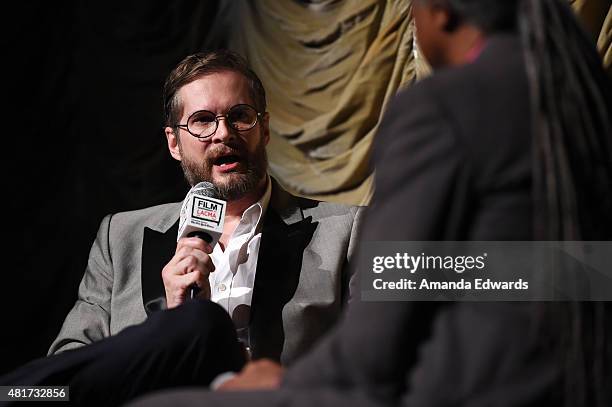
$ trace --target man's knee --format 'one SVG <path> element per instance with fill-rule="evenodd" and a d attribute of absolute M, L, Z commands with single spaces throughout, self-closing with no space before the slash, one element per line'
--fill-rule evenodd
<path fill-rule="evenodd" d="M 199 300 L 195 299 L 186 302 L 173 310 L 183 320 L 187 323 L 199 324 L 203 321 L 207 321 L 214 325 L 220 325 L 233 326 L 230 318 L 226 311 L 218 304 L 208 300 Z"/>
<path fill-rule="evenodd" d="M 189 338 L 190 341 L 196 338 L 209 339 L 213 336 L 233 334 L 235 330 L 232 322 L 226 311 L 220 306 L 213 302 L 205 300 L 190 300 L 178 307 L 168 310 L 162 311 L 150 317 L 151 329 L 154 330 L 156 335 L 162 335 L 170 339 Z"/>

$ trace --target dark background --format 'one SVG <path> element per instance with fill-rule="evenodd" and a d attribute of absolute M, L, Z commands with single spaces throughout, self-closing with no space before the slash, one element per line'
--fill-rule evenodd
<path fill-rule="evenodd" d="M 210 48 L 211 27 L 219 6 L 219 1 L 182 0 L 178 1 L 142 0 L 117 2 L 98 1 L 22 2 L 3 12 L 3 53 L 4 89 L 3 127 L 5 167 L 4 195 L 9 201 L 4 228 L 4 256 L 2 302 L 0 374 L 32 359 L 43 356 L 59 330 L 65 316 L 76 300 L 77 288 L 85 268 L 89 250 L 103 215 L 182 199 L 188 189 L 179 166 L 168 154 L 162 127 L 162 84 L 170 69 L 188 54 Z M 213 47 L 224 45 L 221 38 Z"/>

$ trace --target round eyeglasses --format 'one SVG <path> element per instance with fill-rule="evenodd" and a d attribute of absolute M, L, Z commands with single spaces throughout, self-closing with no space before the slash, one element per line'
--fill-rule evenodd
<path fill-rule="evenodd" d="M 197 111 L 190 115 L 186 124 L 176 124 L 177 127 L 185 129 L 193 136 L 200 139 L 211 137 L 217 130 L 220 118 L 224 118 L 229 126 L 233 129 L 240 132 L 246 131 L 253 128 L 263 113 L 257 112 L 255 108 L 247 104 L 238 104 L 230 108 L 225 115 L 215 115 L 215 113 L 205 110 Z"/>

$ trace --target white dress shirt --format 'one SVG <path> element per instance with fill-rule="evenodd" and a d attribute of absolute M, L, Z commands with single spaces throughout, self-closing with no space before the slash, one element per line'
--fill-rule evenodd
<path fill-rule="evenodd" d="M 250 309 L 256 272 L 263 220 L 264 215 L 268 206 L 271 194 L 271 183 L 268 177 L 266 190 L 261 199 L 244 211 L 240 221 L 233 232 L 224 251 L 218 243 L 210 256 L 215 266 L 215 271 L 208 276 L 211 289 L 211 300 L 222 306 L 232 318 L 238 331 L 248 327 L 250 316 Z"/>

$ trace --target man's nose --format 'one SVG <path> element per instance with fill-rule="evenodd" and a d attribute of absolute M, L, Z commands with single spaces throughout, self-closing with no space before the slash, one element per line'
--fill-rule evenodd
<path fill-rule="evenodd" d="M 214 143 L 224 142 L 229 139 L 233 137 L 233 130 L 230 125 L 226 117 L 222 116 L 217 117 L 217 128 L 210 141 Z"/>

